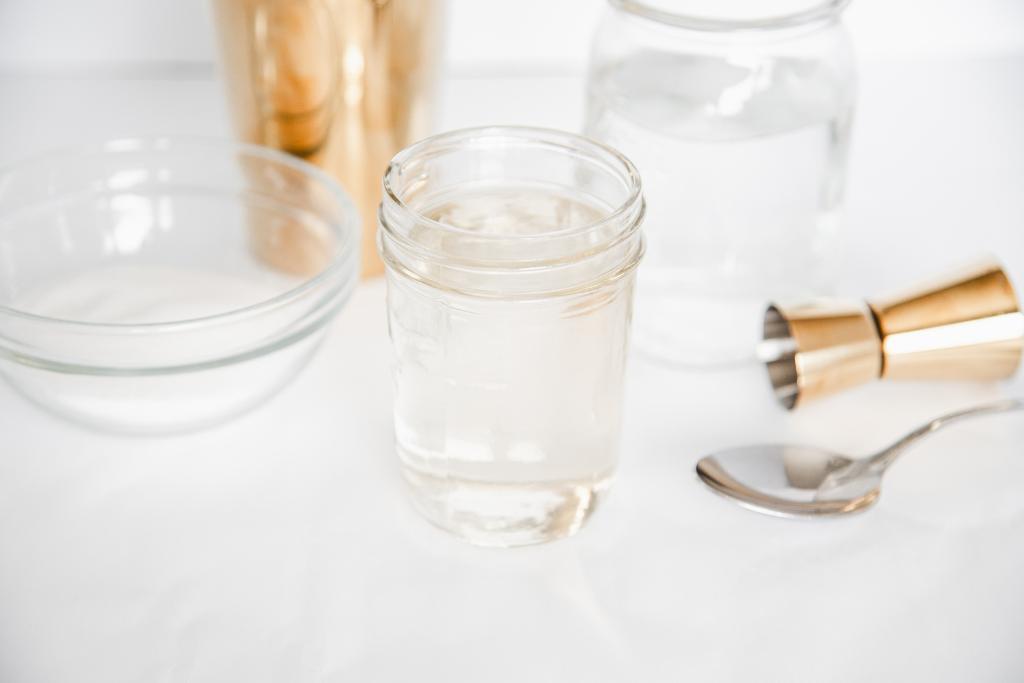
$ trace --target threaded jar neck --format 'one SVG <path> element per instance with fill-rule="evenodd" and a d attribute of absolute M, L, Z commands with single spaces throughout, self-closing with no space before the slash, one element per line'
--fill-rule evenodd
<path fill-rule="evenodd" d="M 557 296 L 595 288 L 633 272 L 644 250 L 640 227 L 644 212 L 639 175 L 630 161 L 610 148 L 583 137 L 552 130 L 521 127 L 492 127 L 456 131 L 425 139 L 399 153 L 386 170 L 380 214 L 379 250 L 386 264 L 395 272 L 437 288 L 483 297 L 510 298 Z"/>

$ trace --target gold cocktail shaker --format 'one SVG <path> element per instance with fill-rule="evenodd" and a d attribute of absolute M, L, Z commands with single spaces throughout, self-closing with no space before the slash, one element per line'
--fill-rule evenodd
<path fill-rule="evenodd" d="M 433 92 L 441 51 L 442 0 L 213 0 L 225 79 L 236 130 L 244 140 L 286 151 L 319 166 L 339 180 L 356 204 L 363 221 L 362 275 L 376 275 L 383 270 L 375 247 L 376 208 L 380 200 L 381 177 L 393 154 L 428 132 Z M 302 271 L 302 262 L 289 263 L 289 252 L 302 253 L 310 237 L 277 230 L 272 234 L 254 225 L 254 247 L 268 259 L 286 269 Z"/>
<path fill-rule="evenodd" d="M 765 347 L 774 349 L 766 364 L 777 398 L 790 410 L 810 401 L 874 379 L 1000 379 L 1012 376 L 1020 363 L 1024 342 L 1024 317 L 1010 281 L 998 263 L 988 260 L 960 269 L 902 293 L 866 301 L 828 299 L 791 305 L 774 304 L 766 310 L 764 325 Z"/>

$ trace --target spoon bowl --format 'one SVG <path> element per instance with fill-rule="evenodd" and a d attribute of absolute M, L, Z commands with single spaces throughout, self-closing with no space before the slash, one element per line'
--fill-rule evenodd
<path fill-rule="evenodd" d="M 864 509 L 873 504 L 879 496 L 878 479 L 874 485 L 845 492 L 839 496 L 818 497 L 818 491 L 832 473 L 837 472 L 857 462 L 853 459 L 827 450 L 804 446 L 768 444 L 731 449 L 700 459 L 695 470 L 702 481 L 715 491 L 733 499 L 745 507 L 764 513 L 783 516 L 844 514 Z"/>

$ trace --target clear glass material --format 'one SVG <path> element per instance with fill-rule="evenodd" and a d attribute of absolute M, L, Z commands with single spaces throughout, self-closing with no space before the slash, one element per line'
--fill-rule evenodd
<path fill-rule="evenodd" d="M 358 276 L 359 218 L 337 184 L 312 166 L 279 153 L 252 146 L 200 141 L 134 140 L 49 155 L 0 173 L 0 372 L 23 394 L 57 413 L 97 427 L 134 432 L 167 432 L 209 425 L 240 412 L 271 395 L 298 372 L 320 340 L 326 323 L 347 299 Z"/>
<path fill-rule="evenodd" d="M 614 0 L 593 41 L 588 83 L 587 134 L 622 150 L 640 169 L 648 202 L 648 254 L 638 276 L 635 346 L 645 353 L 674 364 L 697 366 L 735 363 L 754 359 L 765 302 L 829 294 L 836 278 L 840 212 L 855 90 L 852 49 L 838 17 L 845 3 L 796 0 L 765 2 L 654 2 Z"/>
<path fill-rule="evenodd" d="M 389 327 L 396 354 L 395 430 L 402 470 L 416 507 L 435 524 L 480 545 L 508 546 L 540 542 L 572 534 L 583 524 L 608 486 L 617 462 L 634 273 L 644 248 L 640 228 L 644 209 L 639 177 L 631 164 L 615 151 L 575 135 L 531 128 L 485 128 L 449 133 L 424 140 L 396 155 L 385 176 L 379 243 L 387 274 Z"/>

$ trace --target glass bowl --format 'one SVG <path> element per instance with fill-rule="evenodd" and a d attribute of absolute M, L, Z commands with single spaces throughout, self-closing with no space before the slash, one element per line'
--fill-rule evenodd
<path fill-rule="evenodd" d="M 21 393 L 54 412 L 96 427 L 128 432 L 168 432 L 208 426 L 242 412 L 274 394 L 299 372 L 321 340 L 327 324 L 350 296 L 358 277 L 359 220 L 350 200 L 333 180 L 311 165 L 278 152 L 254 146 L 216 141 L 155 139 L 117 141 L 95 147 L 51 154 L 0 172 L 0 371 Z"/>

